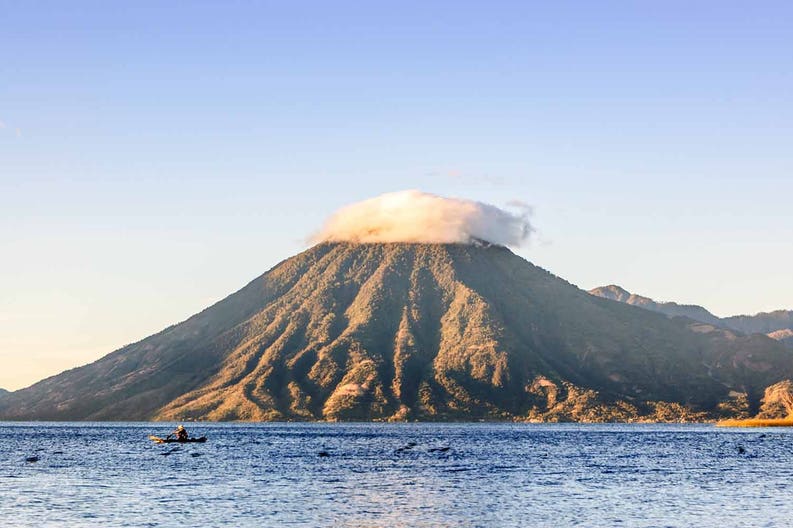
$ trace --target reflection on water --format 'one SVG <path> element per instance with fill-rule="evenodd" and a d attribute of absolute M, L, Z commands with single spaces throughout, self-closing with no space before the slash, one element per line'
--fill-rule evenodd
<path fill-rule="evenodd" d="M 779 429 L 727 430 L 704 426 L 476 424 L 197 424 L 188 427 L 193 434 L 209 436 L 207 444 L 156 445 L 147 440 L 148 433 L 166 435 L 173 424 L 4 424 L 0 424 L 0 526 L 157 526 L 168 524 L 195 526 L 673 526 L 790 526 L 793 509 L 793 432 Z"/>

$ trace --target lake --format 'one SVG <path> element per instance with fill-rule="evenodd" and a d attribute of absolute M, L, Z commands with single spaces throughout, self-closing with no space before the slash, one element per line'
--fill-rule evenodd
<path fill-rule="evenodd" d="M 5 526 L 332 526 L 632 526 L 791 526 L 793 509 L 793 431 L 785 429 L 717 429 L 710 425 L 453 424 L 186 424 L 191 436 L 207 435 L 207 444 L 157 445 L 147 439 L 148 434 L 167 435 L 175 424 L 151 423 L 118 424 L 96 423 L 0 423 L 0 525 Z"/>

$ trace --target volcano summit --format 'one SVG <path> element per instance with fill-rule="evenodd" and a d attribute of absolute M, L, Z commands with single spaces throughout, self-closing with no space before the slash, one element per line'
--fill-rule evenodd
<path fill-rule="evenodd" d="M 65 372 L 0 398 L 0 419 L 98 420 L 460 420 L 465 419 L 581 421 L 680 420 L 746 416 L 757 412 L 764 388 L 793 376 L 793 361 L 782 345 L 763 335 L 746 336 L 681 318 L 674 318 L 594 296 L 537 267 L 502 246 L 488 244 L 323 242 L 275 266 L 239 291 L 185 321 L 110 354 L 91 364 Z"/>

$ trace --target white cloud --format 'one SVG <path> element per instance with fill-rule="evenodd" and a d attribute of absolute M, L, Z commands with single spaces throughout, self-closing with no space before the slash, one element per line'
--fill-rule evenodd
<path fill-rule="evenodd" d="M 480 240 L 506 246 L 520 246 L 526 242 L 533 230 L 528 220 L 528 211 L 524 209 L 522 214 L 513 214 L 492 205 L 470 200 L 443 197 L 414 190 L 386 194 L 344 207 L 331 216 L 320 231 L 312 238 L 316 241 L 383 242 L 470 243 Z"/>

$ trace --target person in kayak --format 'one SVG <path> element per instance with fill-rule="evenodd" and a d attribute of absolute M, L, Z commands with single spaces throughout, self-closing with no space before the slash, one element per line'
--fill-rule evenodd
<path fill-rule="evenodd" d="M 171 434 L 176 436 L 177 441 L 187 441 L 189 437 L 187 430 L 181 425 L 178 425 L 176 429 Z"/>

